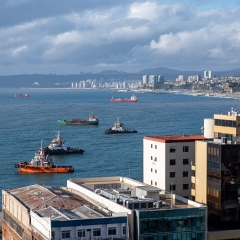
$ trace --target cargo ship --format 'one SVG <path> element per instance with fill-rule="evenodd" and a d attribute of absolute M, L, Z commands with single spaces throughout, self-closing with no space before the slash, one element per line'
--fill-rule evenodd
<path fill-rule="evenodd" d="M 116 122 L 115 122 L 113 127 L 105 130 L 104 132 L 107 134 L 115 134 L 130 133 L 137 133 L 137 131 L 135 130 L 129 130 L 125 129 L 123 125 L 120 121 L 119 118 L 118 118 Z"/>
<path fill-rule="evenodd" d="M 58 120 L 58 121 L 61 126 L 74 125 L 98 125 L 98 117 L 96 117 L 93 115 L 89 115 L 89 119 L 87 120 L 80 119 L 64 120 Z"/>
<path fill-rule="evenodd" d="M 31 163 L 25 162 L 20 162 L 14 165 L 20 172 L 29 173 L 63 173 L 74 172 L 74 170 L 73 166 L 55 166 L 53 163 L 52 159 L 50 159 L 47 157 L 49 156 L 44 153 L 44 149 L 41 147 L 30 162 Z"/>
<path fill-rule="evenodd" d="M 110 100 L 110 102 L 138 102 L 138 101 L 137 97 L 133 94 L 130 99 L 126 98 L 121 99 L 123 98 L 114 99 L 113 96 Z"/>
<path fill-rule="evenodd" d="M 27 94 L 16 94 L 15 92 L 14 97 L 17 98 L 28 98 L 29 96 L 29 94 L 25 93 Z"/>
<path fill-rule="evenodd" d="M 84 150 L 82 149 L 76 148 L 72 148 L 68 147 L 65 145 L 65 141 L 60 137 L 60 131 L 58 131 L 57 137 L 53 139 L 51 143 L 48 147 L 43 148 L 45 154 L 54 155 L 74 154 L 80 154 L 84 153 Z"/>

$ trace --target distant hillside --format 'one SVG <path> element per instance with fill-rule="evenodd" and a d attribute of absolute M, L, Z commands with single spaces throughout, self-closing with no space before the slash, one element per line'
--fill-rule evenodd
<path fill-rule="evenodd" d="M 82 80 L 93 79 L 102 79 L 106 82 L 117 81 L 121 82 L 124 81 L 142 81 L 142 75 L 164 75 L 165 80 L 174 80 L 180 75 L 184 75 L 184 79 L 187 79 L 188 76 L 195 75 L 199 75 L 203 77 L 204 70 L 200 71 L 183 71 L 171 69 L 169 68 L 159 67 L 157 68 L 140 70 L 142 71 L 135 73 L 127 73 L 123 71 L 111 70 L 107 70 L 97 73 L 83 73 L 71 75 L 31 74 L 18 75 L 0 76 L 0 88 L 18 88 L 22 87 L 29 88 L 49 88 L 60 87 L 64 88 L 71 87 L 71 82 L 78 82 Z M 212 71 L 212 76 L 220 77 L 233 76 L 240 76 L 240 68 L 223 71 Z"/>
<path fill-rule="evenodd" d="M 159 68 L 147 69 L 141 70 L 141 71 L 137 73 L 141 74 L 145 74 L 147 75 L 154 74 L 152 75 L 157 74 L 163 74 L 161 75 L 168 74 L 179 74 L 183 72 L 181 71 L 172 69 L 161 67 L 157 67 Z"/>

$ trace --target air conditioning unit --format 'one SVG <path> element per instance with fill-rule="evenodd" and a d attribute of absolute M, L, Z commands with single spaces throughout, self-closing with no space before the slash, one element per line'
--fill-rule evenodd
<path fill-rule="evenodd" d="M 228 137 L 223 137 L 222 136 L 221 141 L 222 144 L 226 144 L 228 139 L 226 138 Z"/>

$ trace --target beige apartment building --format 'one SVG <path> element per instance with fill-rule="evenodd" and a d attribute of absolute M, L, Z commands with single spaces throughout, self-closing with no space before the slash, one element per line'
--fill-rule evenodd
<path fill-rule="evenodd" d="M 206 204 L 208 207 L 208 225 L 220 230 L 231 230 L 231 238 L 229 231 L 223 231 L 214 238 L 208 238 L 211 239 L 240 239 L 240 156 L 240 114 L 233 108 L 225 114 L 214 114 L 214 117 L 207 128 L 207 132 L 214 136 L 213 140 L 196 141 L 195 160 L 195 164 L 192 165 L 193 174 L 192 179 L 192 199 L 198 202 Z"/>
<path fill-rule="evenodd" d="M 143 182 L 157 187 L 173 193 L 188 199 L 191 199 L 191 180 L 192 170 L 191 165 L 193 165 L 195 161 L 195 141 L 199 140 L 203 140 L 206 138 L 202 135 L 181 135 L 177 136 L 145 136 L 143 139 Z"/>

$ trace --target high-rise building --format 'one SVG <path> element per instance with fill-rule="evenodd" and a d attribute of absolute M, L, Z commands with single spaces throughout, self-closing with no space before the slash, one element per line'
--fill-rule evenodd
<path fill-rule="evenodd" d="M 143 75 L 143 84 L 147 84 L 148 82 L 148 76 L 147 75 Z"/>
<path fill-rule="evenodd" d="M 214 140 L 197 141 L 195 153 L 196 154 L 195 163 L 192 167 L 193 172 L 192 183 L 192 195 L 194 200 L 207 204 L 209 208 L 208 213 L 208 217 L 209 225 L 213 226 L 218 229 L 240 229 L 240 114 L 235 109 L 231 109 L 231 111 L 226 114 L 214 114 L 214 118 L 210 123 L 211 127 L 204 127 L 204 131 L 208 132 L 214 136 Z M 240 235 L 240 230 L 238 230 L 238 238 Z"/>
<path fill-rule="evenodd" d="M 204 78 L 211 79 L 212 77 L 212 72 L 210 71 L 204 71 Z"/>
<path fill-rule="evenodd" d="M 143 182 L 152 185 L 181 196 L 186 198 L 191 199 L 191 166 L 195 160 L 195 141 L 204 139 L 204 135 L 183 135 L 177 136 L 145 136 L 143 139 Z"/>
<path fill-rule="evenodd" d="M 154 88 L 157 82 L 157 76 L 155 75 L 150 75 L 149 78 L 148 83 L 152 85 Z"/>
<path fill-rule="evenodd" d="M 158 75 L 158 77 L 157 82 L 160 83 L 164 83 L 164 76 L 162 75 Z"/>

